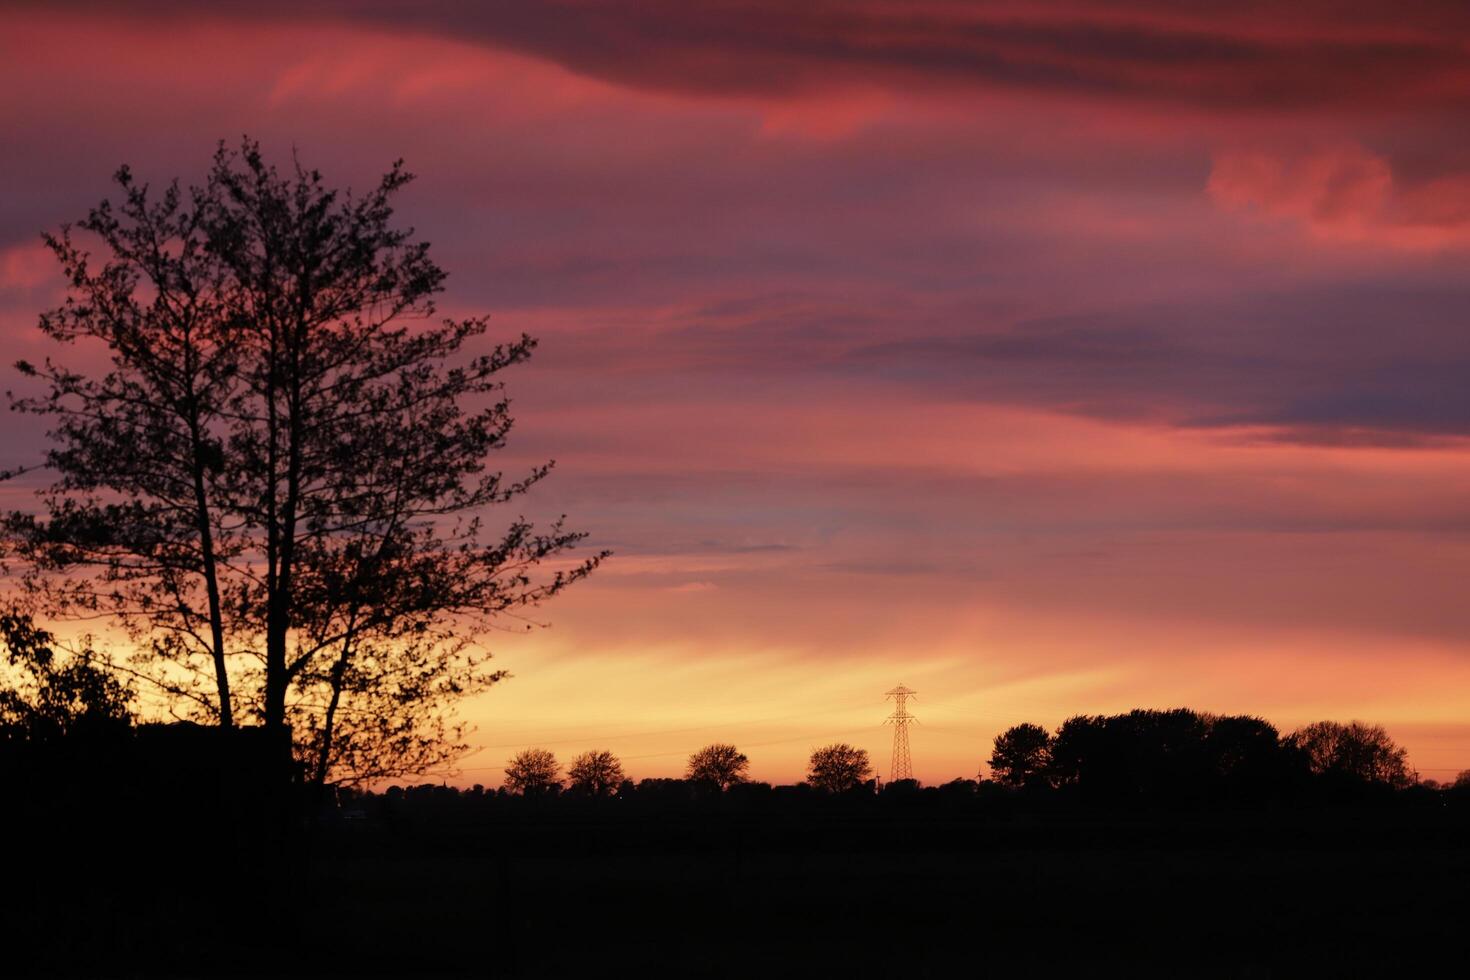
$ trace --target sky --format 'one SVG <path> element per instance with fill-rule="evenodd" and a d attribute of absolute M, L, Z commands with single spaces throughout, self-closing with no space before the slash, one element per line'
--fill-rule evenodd
<path fill-rule="evenodd" d="M 519 421 L 506 467 L 555 457 L 556 471 L 524 506 L 528 517 L 560 514 L 616 555 L 593 577 L 490 644 L 513 677 L 464 707 L 476 748 L 449 781 L 493 785 L 517 748 L 612 749 L 635 777 L 678 775 L 689 751 L 716 739 L 742 746 L 761 780 L 797 780 L 812 747 L 840 739 L 868 749 L 886 777 L 891 736 L 883 693 L 901 682 L 916 691 L 913 768 L 928 783 L 975 775 L 997 731 L 1022 720 L 1053 727 L 1071 714 L 1173 706 L 1266 716 L 1284 730 L 1324 718 L 1383 722 L 1425 777 L 1451 778 L 1470 761 L 1470 150 L 1470 7 L 1460 2 L 1109 2 L 601 2 L 0 2 L 0 336 L 6 363 L 51 352 L 34 324 L 62 287 L 38 234 L 86 214 L 124 161 L 143 179 L 201 178 L 217 141 L 255 136 L 276 160 L 297 153 L 336 183 L 364 187 L 400 156 L 419 177 L 399 203 L 450 275 L 442 308 L 541 338 L 535 359 L 506 377 Z M 8 418 L 0 467 L 33 458 L 45 443 L 37 419 Z M 8 485 L 2 503 L 21 506 L 25 486 Z"/>

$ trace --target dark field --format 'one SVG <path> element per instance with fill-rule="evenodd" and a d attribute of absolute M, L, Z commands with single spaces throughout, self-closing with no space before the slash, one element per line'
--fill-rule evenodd
<path fill-rule="evenodd" d="M 655 827 L 598 821 L 562 821 L 388 841 L 367 832 L 338 838 L 314 868 L 301 962 L 314 970 L 531 976 L 638 972 L 690 976 L 876 975 L 895 971 L 909 976 L 1094 974 L 1196 976 L 1402 975 L 1437 951 L 1455 957 L 1465 934 L 1470 857 L 1465 828 L 1440 814 L 1384 817 L 1317 813 L 1264 817 L 1097 818 L 1009 823 L 924 819 L 699 820 Z"/>
<path fill-rule="evenodd" d="M 1436 957 L 1459 959 L 1470 909 L 1470 792 L 1427 788 L 1312 791 L 1292 803 L 1118 806 L 1063 793 L 1007 793 L 989 784 L 826 796 L 801 788 L 741 787 L 721 795 L 669 780 L 617 799 L 525 798 L 431 787 L 349 801 L 313 825 L 242 781 L 206 779 L 171 757 L 153 768 L 95 752 L 83 758 L 41 756 L 42 766 L 12 770 L 0 822 L 9 849 L 0 915 L 5 941 L 4 975 L 78 976 L 751 976 L 1400 976 L 1425 974 Z"/>
<path fill-rule="evenodd" d="M 1224 830 L 1205 820 L 1174 823 L 1098 823 L 1060 827 L 846 825 L 839 829 L 725 827 L 660 847 L 601 827 L 578 827 L 567 840 L 551 828 L 487 838 L 397 842 L 336 839 L 274 912 L 243 900 L 218 904 L 196 885 L 150 897 L 125 881 L 54 899 L 10 919 L 12 962 L 24 972 L 60 975 L 425 975 L 508 977 L 625 974 L 700 976 L 963 975 L 1396 976 L 1426 963 L 1435 951 L 1455 957 L 1464 938 L 1470 853 L 1464 833 L 1420 824 L 1334 830 Z"/>

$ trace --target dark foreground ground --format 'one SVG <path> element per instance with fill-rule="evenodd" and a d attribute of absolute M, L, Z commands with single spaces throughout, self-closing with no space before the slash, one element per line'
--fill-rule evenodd
<path fill-rule="evenodd" d="M 621 813 L 613 805 L 572 812 L 527 810 L 489 818 L 350 821 L 321 831 L 304 874 L 280 879 L 268 859 L 236 866 L 226 898 L 211 884 L 210 845 L 204 827 L 176 826 L 169 851 L 128 852 L 113 878 L 84 874 L 49 879 L 9 876 L 8 961 L 14 972 L 64 975 L 557 976 L 1215 976 L 1230 977 L 1429 975 L 1432 959 L 1462 960 L 1470 902 L 1470 823 L 1458 809 L 1428 806 L 1376 810 L 1317 808 L 1277 812 L 1089 813 L 864 812 L 836 806 L 792 814 L 697 812 L 658 815 Z M 28 856 L 24 842 L 13 841 L 12 869 Z M 1459 976 L 1459 965 L 1433 972 Z"/>

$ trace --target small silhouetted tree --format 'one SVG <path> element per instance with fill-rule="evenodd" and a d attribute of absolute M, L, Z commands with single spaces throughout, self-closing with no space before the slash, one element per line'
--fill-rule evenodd
<path fill-rule="evenodd" d="M 1297 729 L 1287 740 L 1290 746 L 1303 754 L 1311 771 L 1319 775 L 1331 775 L 1368 784 L 1378 784 L 1402 788 L 1414 783 L 1414 775 L 1408 767 L 1406 750 L 1395 743 L 1383 727 L 1355 721 L 1345 724 L 1329 721 L 1323 721 Z"/>
<path fill-rule="evenodd" d="M 994 738 L 993 751 L 988 764 L 994 777 L 1001 784 L 1016 787 L 1039 784 L 1045 780 L 1051 764 L 1051 736 L 1043 727 L 1029 723 L 1023 723 L 1011 727 Z"/>
<path fill-rule="evenodd" d="M 833 793 L 846 792 L 860 785 L 871 776 L 873 771 L 867 751 L 844 743 L 835 743 L 813 751 L 809 759 L 808 782 L 816 788 Z"/>
<path fill-rule="evenodd" d="M 0 614 L 0 642 L 16 683 L 10 686 L 0 681 L 0 740 L 42 742 L 70 736 L 105 735 L 124 731 L 131 725 L 131 692 L 104 670 L 94 665 L 92 652 L 85 646 L 71 654 L 58 649 L 53 634 L 36 627 L 29 618 L 10 610 Z"/>
<path fill-rule="evenodd" d="M 568 780 L 570 788 L 594 797 L 606 796 L 616 791 L 625 778 L 624 771 L 619 761 L 609 750 L 593 750 L 582 753 L 573 759 L 568 769 Z"/>
<path fill-rule="evenodd" d="M 505 772 L 504 785 L 511 792 L 527 796 L 541 795 L 561 785 L 560 767 L 553 753 L 549 750 L 538 748 L 529 748 L 517 754 L 508 762 Z"/>
<path fill-rule="evenodd" d="M 687 777 L 690 781 L 712 783 L 723 792 L 731 786 L 748 780 L 749 759 L 732 744 L 714 743 L 695 752 L 688 758 Z"/>

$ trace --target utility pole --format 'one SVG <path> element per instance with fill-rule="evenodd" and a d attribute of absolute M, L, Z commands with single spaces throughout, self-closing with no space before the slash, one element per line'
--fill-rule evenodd
<path fill-rule="evenodd" d="M 918 721 L 906 710 L 906 700 L 910 697 L 916 697 L 916 692 L 901 685 L 885 693 L 885 698 L 895 700 L 895 709 L 886 722 L 895 725 L 892 755 L 890 782 L 894 781 L 913 778 L 908 733 L 908 723 Z"/>

